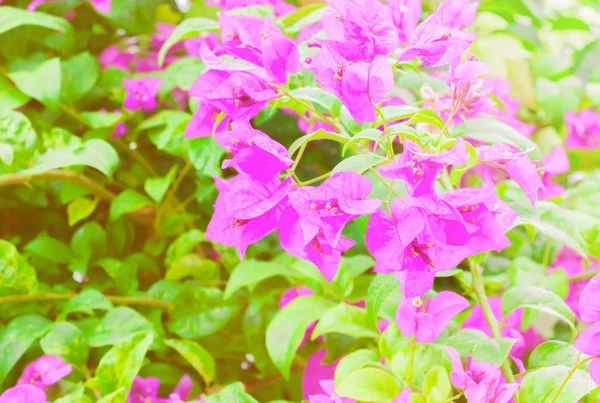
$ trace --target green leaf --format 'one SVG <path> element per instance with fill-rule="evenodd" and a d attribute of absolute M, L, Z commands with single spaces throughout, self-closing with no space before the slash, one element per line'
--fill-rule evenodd
<path fill-rule="evenodd" d="M 298 277 L 295 272 L 278 263 L 249 259 L 241 262 L 232 272 L 225 289 L 224 298 L 229 299 L 238 290 L 244 287 L 249 287 L 251 290 L 257 284 L 267 279 L 275 276 L 292 277 Z"/>
<path fill-rule="evenodd" d="M 49 354 L 59 356 L 65 359 L 65 361 L 76 365 L 82 365 L 86 363 L 88 356 L 89 348 L 86 337 L 81 330 L 72 324 L 67 322 L 58 322 L 53 325 L 45 336 L 40 340 L 40 344 L 45 354 Z"/>
<path fill-rule="evenodd" d="M 110 178 L 119 164 L 119 156 L 112 146 L 106 141 L 98 139 L 91 139 L 81 144 L 48 151 L 35 160 L 33 167 L 24 172 L 30 174 L 40 173 L 59 168 L 81 165 L 93 167 Z"/>
<path fill-rule="evenodd" d="M 564 270 L 556 270 L 551 273 L 548 273 L 547 267 L 532 260 L 528 257 L 522 256 L 518 256 L 516 259 L 512 260 L 507 272 L 508 277 L 513 285 L 529 285 L 536 286 L 547 289 L 555 293 L 562 298 L 566 298 L 569 290 L 569 283 Z"/>
<path fill-rule="evenodd" d="M 383 304 L 393 291 L 399 289 L 399 282 L 393 275 L 385 274 L 377 274 L 377 275 L 368 288 L 366 299 L 366 321 L 372 325 L 376 326 L 379 312 Z"/>
<path fill-rule="evenodd" d="M 528 308 L 547 313 L 560 319 L 567 323 L 571 328 L 574 338 L 577 333 L 574 324 L 575 316 L 567 304 L 557 295 L 545 289 L 532 286 L 517 286 L 507 290 L 502 297 L 502 310 L 505 317 L 517 309 L 522 308 Z"/>
<path fill-rule="evenodd" d="M 362 349 L 350 353 L 342 358 L 338 363 L 335 370 L 335 384 L 337 385 L 351 373 L 367 366 L 379 366 L 380 364 L 379 358 L 377 354 L 371 350 L 366 349 Z"/>
<path fill-rule="evenodd" d="M 119 194 L 111 203 L 109 216 L 111 221 L 115 221 L 122 216 L 128 213 L 134 212 L 144 207 L 153 205 L 153 202 L 145 196 L 131 189 L 127 189 Z"/>
<path fill-rule="evenodd" d="M 105 255 L 107 248 L 107 235 L 103 227 L 96 222 L 86 222 L 72 236 L 70 244 L 72 253 L 74 257 L 73 261 L 69 264 L 69 269 L 74 272 L 77 271 L 83 274 L 87 273 L 90 262 Z"/>
<path fill-rule="evenodd" d="M 196 342 L 189 340 L 182 340 L 168 339 L 164 341 L 166 345 L 174 349 L 186 359 L 198 373 L 200 375 L 207 385 L 210 385 L 215 376 L 216 366 L 215 361 L 211 354 Z"/>
<path fill-rule="evenodd" d="M 534 369 L 559 365 L 565 365 L 571 367 L 575 365 L 579 359 L 580 353 L 572 344 L 556 340 L 549 340 L 539 345 L 531 353 L 528 360 L 528 369 L 532 370 Z"/>
<path fill-rule="evenodd" d="M 332 172 L 342 172 L 349 171 L 361 174 L 368 170 L 383 164 L 390 161 L 385 158 L 375 154 L 360 154 L 358 155 L 352 156 L 343 160 L 338 164 L 334 167 Z"/>
<path fill-rule="evenodd" d="M 388 403 L 395 399 L 401 390 L 394 378 L 387 372 L 381 369 L 375 368 L 364 368 L 350 374 L 341 381 L 336 391 L 341 397 L 346 397 L 365 402 L 384 403 Z"/>
<path fill-rule="evenodd" d="M 321 297 L 315 296 L 307 296 L 297 298 L 288 304 L 273 317 L 266 330 L 266 344 L 268 352 L 275 365 L 281 372 L 285 379 L 289 379 L 291 366 L 293 358 L 304 336 L 305 330 L 308 325 L 319 318 L 325 310 L 329 309 L 329 304 L 327 300 Z"/>
<path fill-rule="evenodd" d="M 285 107 L 292 109 L 301 115 L 305 113 L 307 107 L 306 102 L 313 104 L 316 108 L 333 116 L 338 115 L 341 107 L 341 101 L 334 95 L 326 91 L 319 87 L 300 87 L 289 92 L 289 95 L 285 95 L 272 102 L 272 105 L 280 108 Z"/>
<path fill-rule="evenodd" d="M 189 113 L 173 110 L 163 110 L 142 122 L 136 130 L 141 131 L 150 130 L 149 139 L 158 149 L 174 155 L 182 157 L 186 155 L 188 151 L 184 146 L 184 134 L 185 128 L 191 117 Z"/>
<path fill-rule="evenodd" d="M 221 175 L 221 170 L 220 166 L 221 162 L 221 158 L 224 153 L 224 151 L 212 137 L 196 138 L 186 139 L 185 143 L 189 159 L 193 164 L 197 172 L 203 175 L 212 177 Z"/>
<path fill-rule="evenodd" d="M 201 242 L 205 241 L 205 233 L 197 229 L 193 229 L 182 234 L 168 247 L 165 259 L 165 266 L 170 266 L 176 260 L 183 256 L 188 254 L 194 250 Z"/>
<path fill-rule="evenodd" d="M 298 8 L 292 12 L 287 14 L 281 18 L 279 22 L 286 28 L 298 23 L 306 18 L 316 11 L 318 10 L 324 11 L 325 5 L 324 3 L 314 3 L 312 4 L 308 4 Z"/>
<path fill-rule="evenodd" d="M 201 258 L 196 254 L 189 254 L 180 257 L 170 265 L 165 275 L 165 279 L 170 280 L 180 280 L 187 277 L 193 277 L 202 280 L 207 280 L 218 279 L 220 274 L 220 268 L 218 263 L 214 260 Z"/>
<path fill-rule="evenodd" d="M 508 144 L 523 150 L 533 149 L 530 155 L 533 159 L 541 160 L 541 155 L 539 149 L 536 143 L 510 126 L 496 119 L 488 118 L 476 118 L 474 119 L 467 119 L 464 124 L 465 126 L 465 137 L 481 141 L 488 144 Z"/>
<path fill-rule="evenodd" d="M 25 10 L 17 8 L 5 6 L 0 6 L 0 35 L 15 28 L 28 25 L 42 27 L 57 31 L 58 33 L 63 34 L 66 39 L 66 43 L 69 43 L 73 37 L 73 29 L 71 25 L 67 20 L 44 13 L 38 12 L 29 12 Z"/>
<path fill-rule="evenodd" d="M 481 331 L 474 329 L 462 329 L 453 334 L 444 341 L 445 345 L 455 348 L 463 358 L 468 355 L 472 355 L 474 361 L 487 362 L 500 365 L 506 360 L 510 349 L 515 341 L 511 339 L 510 343 L 500 342 L 507 339 L 496 340 L 489 337 Z"/>
<path fill-rule="evenodd" d="M 84 96 L 93 88 L 99 77 L 100 71 L 100 67 L 95 57 L 88 52 L 83 52 L 61 62 L 61 98 L 68 103 L 73 104 Z"/>
<path fill-rule="evenodd" d="M 35 315 L 23 316 L 13 319 L 0 333 L 0 387 L 8 374 L 20 358 L 34 342 L 44 335 L 48 329 L 51 322 L 45 318 Z"/>
<path fill-rule="evenodd" d="M 103 294 L 96 290 L 90 289 L 86 289 L 71 299 L 67 304 L 61 313 L 61 317 L 65 317 L 70 313 L 84 313 L 89 315 L 93 315 L 95 310 L 112 310 L 112 305 L 108 299 Z"/>
<path fill-rule="evenodd" d="M 423 384 L 423 392 L 426 397 L 435 396 L 436 400 L 434 401 L 445 401 L 450 395 L 452 391 L 452 386 L 449 375 L 445 368 L 440 366 L 436 366 L 427 372 Z"/>
<path fill-rule="evenodd" d="M 118 294 L 125 295 L 137 289 L 139 282 L 137 276 L 138 265 L 136 263 L 129 260 L 124 261 L 112 258 L 104 258 L 95 262 L 95 264 L 103 268 L 108 275 L 114 280 L 115 286 Z"/>
<path fill-rule="evenodd" d="M 165 197 L 166 193 L 175 177 L 177 173 L 177 166 L 173 166 L 169 172 L 163 177 L 153 178 L 149 178 L 145 180 L 144 188 L 146 192 L 155 202 L 160 203 L 163 199 Z"/>
<path fill-rule="evenodd" d="M 522 380 L 519 393 L 520 400 L 524 402 L 549 403 L 575 403 L 596 387 L 596 385 L 589 374 L 585 371 L 579 369 L 570 374 L 571 368 L 566 366 L 553 366 L 539 369 L 527 374 Z M 567 376 L 571 376 L 562 389 L 557 398 L 556 396 Z"/>
<path fill-rule="evenodd" d="M 57 109 L 59 105 L 61 86 L 61 63 L 59 58 L 54 58 L 43 62 L 33 70 L 29 71 L 17 71 L 9 74 L 10 78 L 23 93 L 39 101 L 46 106 L 50 108 Z M 0 20 L 2 18 L 0 9 Z"/>
<path fill-rule="evenodd" d="M 86 197 L 81 197 L 74 200 L 68 204 L 67 208 L 68 222 L 69 226 L 73 226 L 82 220 L 88 217 L 93 213 L 96 208 L 98 204 L 99 200 L 98 198 L 93 199 L 93 200 Z"/>
<path fill-rule="evenodd" d="M 0 111 L 17 109 L 27 103 L 31 98 L 25 94 L 12 84 L 8 79 L 3 76 L 0 76 Z"/>
<path fill-rule="evenodd" d="M 80 383 L 71 391 L 66 395 L 54 401 L 54 403 L 92 403 L 92 401 L 85 393 L 85 388 L 83 383 Z"/>
<path fill-rule="evenodd" d="M 398 379 L 410 382 L 409 377 L 416 380 L 423 376 L 435 366 L 442 366 L 448 370 L 452 370 L 452 365 L 449 357 L 443 345 L 430 343 L 416 344 L 414 354 L 412 352 L 412 343 L 408 343 L 408 340 L 404 339 L 403 344 L 392 358 L 391 363 L 391 368 L 392 372 Z"/>
<path fill-rule="evenodd" d="M 8 241 L 0 240 L 0 290 L 22 294 L 31 292 L 36 288 L 38 283 L 35 269 L 27 263 L 27 262 L 19 253 L 16 247 Z"/>
<path fill-rule="evenodd" d="M 598 222 L 594 217 L 590 217 L 586 214 L 563 208 L 553 203 L 541 201 L 536 204 L 534 211 L 521 213 L 513 225 L 520 225 L 525 224 L 531 226 L 551 239 L 557 241 L 578 253 L 583 257 L 587 259 L 587 244 L 582 235 L 582 230 L 588 226 Z"/>
<path fill-rule="evenodd" d="M 99 347 L 117 344 L 126 340 L 133 334 L 141 332 L 143 333 L 152 332 L 153 328 L 146 318 L 136 311 L 127 307 L 118 307 L 109 311 L 94 330 L 89 336 L 89 345 L 93 347 Z"/>
<path fill-rule="evenodd" d="M 91 128 L 95 129 L 104 128 L 109 128 L 114 127 L 117 123 L 123 119 L 123 115 L 121 113 L 113 112 L 81 112 L 80 114 L 83 120 L 89 124 Z"/>
<path fill-rule="evenodd" d="M 237 310 L 237 307 L 231 303 L 223 300 L 223 294 L 220 289 L 203 287 L 190 283 L 186 283 L 173 301 L 175 308 L 169 311 L 169 319 L 168 326 L 169 330 L 184 338 L 199 338 L 216 332 L 224 327 L 229 321 Z"/>
<path fill-rule="evenodd" d="M 205 18 L 191 18 L 185 20 L 178 25 L 161 48 L 158 54 L 158 62 L 159 66 L 163 65 L 165 57 L 170 49 L 179 41 L 188 38 L 195 37 L 204 32 L 216 32 L 220 29 L 217 21 L 212 20 Z"/>
<path fill-rule="evenodd" d="M 326 139 L 335 141 L 339 143 L 344 144 L 350 140 L 350 137 L 345 134 L 329 132 L 323 129 L 320 129 L 315 132 L 307 134 L 299 138 L 292 143 L 288 150 L 289 155 L 293 156 L 296 151 L 302 146 L 310 142 L 310 141 Z"/>
<path fill-rule="evenodd" d="M 72 258 L 71 252 L 69 246 L 51 237 L 44 233 L 41 233 L 34 239 L 27 244 L 24 248 L 25 251 L 41 257 L 54 263 L 65 264 L 70 262 Z"/>
<path fill-rule="evenodd" d="M 216 394 L 208 396 L 205 400 L 206 403 L 258 403 L 258 401 L 251 396 L 244 392 L 244 386 L 241 382 L 237 382 L 227 386 L 221 390 Z"/>
<path fill-rule="evenodd" d="M 535 83 L 535 95 L 542 111 L 544 112 L 555 128 L 559 129 L 563 123 L 565 112 L 573 110 L 578 110 L 583 96 L 584 84 L 582 80 L 575 76 L 569 76 L 557 81 L 552 81 L 545 78 L 538 78 Z"/>
<path fill-rule="evenodd" d="M 395 106 L 388 106 L 380 108 L 382 113 L 386 123 L 389 122 L 410 118 L 418 112 L 420 111 L 420 109 L 412 106 L 406 105 L 397 105 Z M 379 115 L 374 127 L 378 127 L 383 126 L 384 122 Z"/>
<path fill-rule="evenodd" d="M 141 367 L 147 351 L 153 340 L 153 335 L 150 333 L 136 333 L 118 343 L 101 358 L 95 375 L 100 379 L 100 390 L 103 396 L 105 396 L 122 388 L 125 388 L 108 402 L 113 403 L 125 403 L 127 396 L 126 392 L 130 389 L 134 379 Z"/>
<path fill-rule="evenodd" d="M 422 109 L 413 115 L 405 124 L 408 125 L 420 123 L 424 123 L 435 126 L 440 129 L 442 129 L 447 135 L 448 133 L 445 123 L 435 111 L 428 109 Z"/>
<path fill-rule="evenodd" d="M 326 311 L 321 317 L 311 336 L 312 340 L 324 334 L 336 332 L 355 337 L 378 337 L 379 333 L 374 325 L 368 326 L 366 319 L 366 312 L 364 309 L 344 303 L 342 303 Z"/>

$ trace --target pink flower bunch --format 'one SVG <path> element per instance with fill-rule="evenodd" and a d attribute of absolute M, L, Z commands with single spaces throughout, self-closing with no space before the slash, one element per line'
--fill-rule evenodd
<path fill-rule="evenodd" d="M 437 195 L 433 187 L 439 171 L 450 165 L 463 165 L 466 161 L 465 141 L 459 138 L 453 149 L 440 154 L 429 154 L 421 151 L 417 145 L 408 140 L 404 142 L 405 150 L 397 161 L 379 169 L 382 175 L 389 178 L 403 180 L 406 184 L 408 196 L 405 200 L 396 197 L 391 206 L 391 216 L 380 210 L 372 215 L 367 229 L 366 240 L 368 249 L 377 260 L 375 271 L 386 273 L 396 273 L 403 283 L 404 295 L 408 297 L 421 297 L 431 288 L 436 272 L 452 269 L 467 257 L 484 252 L 504 249 L 511 244 L 504 234 L 511 226 L 517 215 L 495 195 L 493 185 L 486 184 L 480 189 L 461 189 Z"/>
<path fill-rule="evenodd" d="M 201 402 L 201 398 L 190 399 L 189 395 L 193 387 L 193 383 L 189 375 L 185 374 L 179 381 L 171 393 L 168 398 L 157 397 L 160 386 L 160 379 L 153 377 L 142 378 L 140 377 L 136 377 L 130 390 L 127 399 L 127 403 L 165 403 L 186 402 L 190 401 Z"/>
<path fill-rule="evenodd" d="M 16 386 L 5 391 L 0 396 L 0 403 L 46 403 L 46 398 L 45 389 L 55 384 L 71 373 L 72 369 L 71 364 L 67 364 L 63 358 L 52 355 L 45 355 L 35 360 L 26 366 L 18 380 Z"/>
<path fill-rule="evenodd" d="M 584 289 L 579 300 L 579 315 L 581 320 L 586 323 L 592 325 L 581 333 L 580 333 L 574 344 L 575 348 L 581 352 L 592 357 L 600 357 L 600 323 L 600 301 L 598 298 L 600 291 L 600 275 L 595 275 L 589 282 Z M 598 386 L 600 384 L 600 359 L 596 358 L 589 363 L 589 373 Z"/>

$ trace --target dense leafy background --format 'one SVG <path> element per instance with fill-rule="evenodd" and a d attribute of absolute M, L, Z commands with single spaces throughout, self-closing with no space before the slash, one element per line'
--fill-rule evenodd
<path fill-rule="evenodd" d="M 367 217 L 351 222 L 346 231 L 358 244 L 344 256 L 335 279 L 328 283 L 313 265 L 284 254 L 273 235 L 252 246 L 242 263 L 233 249 L 207 241 L 204 234 L 217 193 L 213 178 L 232 174 L 219 169 L 225 152 L 212 138 L 183 138 L 195 104 L 179 97 L 206 68 L 198 58 L 182 54 L 165 68 L 143 73 L 102 67 L 98 57 L 108 46 L 131 47 L 153 63 L 166 55 L 150 43 L 157 23 L 181 24 L 165 45 L 215 29 L 218 9 L 194 0 L 185 13 L 174 2 L 113 0 L 110 15 L 99 13 L 86 1 L 68 0 L 42 4 L 34 14 L 25 11 L 29 1 L 4 1 L 0 9 L 0 378 L 0 390 L 13 386 L 26 365 L 43 354 L 59 355 L 74 366 L 71 374 L 46 392 L 52 402 L 124 402 L 135 376 L 160 378 L 160 395 L 166 397 L 186 372 L 195 381 L 192 396 L 209 395 L 205 402 L 302 401 L 302 376 L 309 356 L 326 346 L 328 363 L 345 356 L 334 375 L 339 394 L 367 402 L 391 402 L 407 383 L 424 393 L 418 401 L 439 402 L 452 396 L 448 376 L 451 366 L 441 345 L 449 345 L 479 361 L 503 364 L 511 347 L 508 338 L 492 339 L 480 332 L 451 325 L 440 342 L 415 346 L 392 325 L 382 334 L 377 327 L 377 320 L 393 320 L 401 297 L 395 278 L 372 273 L 374 262 L 363 243 Z M 570 172 L 553 179 L 568 188 L 560 198 L 538 203 L 534 210 L 512 181 L 499 184 L 497 193 L 522 215 L 509 234 L 513 246 L 500 254 L 481 256 L 478 262 L 485 268 L 484 283 L 489 296 L 501 297 L 504 314 L 525 306 L 525 324 L 535 323 L 547 341 L 527 357 L 528 374 L 521 378 L 521 402 L 595 402 L 600 391 L 588 376 L 586 364 L 570 372 L 579 355 L 570 344 L 580 324 L 564 301 L 569 291 L 568 282 L 592 277 L 591 272 L 569 273 L 552 263 L 564 245 L 587 259 L 600 258 L 598 150 L 569 150 Z M 521 102 L 520 119 L 536 128 L 531 140 L 488 121 L 476 121 L 453 128 L 454 132 L 486 142 L 534 146 L 536 159 L 548 155 L 566 136 L 565 112 L 600 107 L 600 4 L 596 1 L 483 1 L 472 29 L 479 35 L 470 51 L 493 67 L 492 75 L 510 80 L 513 96 Z M 312 84 L 274 101 L 252 123 L 293 151 L 307 143 L 297 175 L 306 181 L 330 171 L 343 160 L 341 170 L 365 171 L 377 164 L 372 155 L 351 156 L 350 137 L 354 144 L 374 139 L 343 111 L 338 100 Z M 122 109 L 125 92 L 121 79 L 144 73 L 163 78 L 157 112 L 142 114 Z M 308 139 L 298 127 L 298 118 L 280 111 L 281 106 L 304 112 L 305 105 L 338 118 L 348 133 L 334 135 L 320 130 Z M 396 78 L 401 97 L 417 102 L 422 82 L 441 83 L 412 63 L 402 64 Z M 319 19 L 323 4 L 311 4 L 275 21 L 290 36 Z M 461 267 L 436 280 L 441 289 L 461 290 L 475 302 L 468 267 Z M 291 286 L 308 286 L 316 295 L 298 299 L 280 310 L 279 297 Z M 425 123 L 447 130 L 437 115 L 411 113 L 411 124 Z M 298 350 L 306 327 L 318 319 L 311 339 Z M 398 120 L 398 109 L 385 109 L 387 121 Z M 126 136 L 112 136 L 117 124 L 126 124 Z M 268 8 L 260 7 L 242 12 L 270 15 Z M 423 4 L 427 14 L 436 8 L 434 0 Z M 383 199 L 388 189 L 375 189 Z"/>

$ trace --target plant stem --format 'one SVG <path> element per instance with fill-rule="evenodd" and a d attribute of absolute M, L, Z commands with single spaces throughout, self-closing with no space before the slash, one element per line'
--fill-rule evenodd
<path fill-rule="evenodd" d="M 0 177 L 0 187 L 15 185 L 20 185 L 27 184 L 31 179 L 42 180 L 56 180 L 74 183 L 90 191 L 97 196 L 106 201 L 111 201 L 116 198 L 116 195 L 90 179 L 81 173 L 65 170 L 52 170 L 35 174 L 17 173 L 2 175 Z"/>
<path fill-rule="evenodd" d="M 484 316 L 491 330 L 492 334 L 495 339 L 501 338 L 500 328 L 499 324 L 494 315 L 489 302 L 485 289 L 481 267 L 477 264 L 469 260 L 469 265 L 472 275 L 472 284 L 476 295 Z M 515 379 L 509 364 L 508 360 L 505 360 L 501 368 L 502 372 L 507 383 L 514 383 Z M 518 395 L 515 394 L 514 399 L 515 403 L 519 403 Z"/>
<path fill-rule="evenodd" d="M 112 143 L 118 146 L 121 150 L 127 154 L 142 166 L 150 175 L 155 178 L 159 176 L 150 163 L 136 150 L 131 148 L 121 140 L 113 139 Z"/>
<path fill-rule="evenodd" d="M 586 362 L 596 358 L 599 358 L 595 356 L 593 357 L 589 357 L 584 360 L 581 361 L 575 365 L 573 367 L 569 372 L 564 380 L 558 389 L 556 394 L 550 403 L 555 403 L 563 389 L 564 389 L 570 378 L 578 368 Z"/>
<path fill-rule="evenodd" d="M 568 278 L 568 280 L 569 282 L 576 281 L 584 279 L 588 279 L 593 277 L 600 273 L 599 269 L 595 271 L 591 271 L 582 273 Z"/>
<path fill-rule="evenodd" d="M 148 297 L 140 297 L 118 296 L 104 295 L 111 302 L 118 305 L 137 305 L 154 307 L 167 310 L 174 308 L 171 303 Z M 10 303 L 28 302 L 37 301 L 57 301 L 70 300 L 78 294 L 53 294 L 49 293 L 47 294 L 15 295 L 0 297 L 0 305 Z"/>
<path fill-rule="evenodd" d="M 328 178 L 331 176 L 332 172 L 327 172 L 329 173 L 324 174 L 306 181 L 304 182 L 300 182 L 295 184 L 295 186 L 302 187 L 300 186 L 304 186 L 320 181 Z"/>

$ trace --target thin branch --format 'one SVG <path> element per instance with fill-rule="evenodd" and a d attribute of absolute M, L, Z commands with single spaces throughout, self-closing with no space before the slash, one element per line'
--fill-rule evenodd
<path fill-rule="evenodd" d="M 90 191 L 97 196 L 106 201 L 111 201 L 115 199 L 116 195 L 87 177 L 81 173 L 65 170 L 52 170 L 34 174 L 18 173 L 8 174 L 0 176 L 0 188 L 2 187 L 14 185 L 23 185 L 28 183 L 32 180 L 56 180 L 74 183 Z"/>
<path fill-rule="evenodd" d="M 115 296 L 105 295 L 106 298 L 112 303 L 119 305 L 133 305 L 148 306 L 166 310 L 171 309 L 174 307 L 171 303 L 148 297 L 139 297 Z M 29 295 L 16 295 L 0 297 L 0 305 L 11 303 L 42 301 L 60 301 L 69 300 L 76 296 L 76 294 L 33 294 Z"/>

